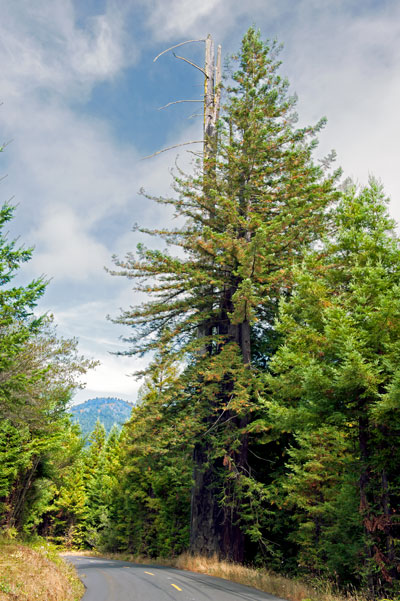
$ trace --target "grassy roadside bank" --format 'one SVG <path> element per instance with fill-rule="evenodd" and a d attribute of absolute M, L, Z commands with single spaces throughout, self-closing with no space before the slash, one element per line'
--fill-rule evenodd
<path fill-rule="evenodd" d="M 59 557 L 58 552 L 54 547 L 43 542 L 36 545 L 30 545 L 0 537 L 0 601 L 79 601 L 83 595 L 84 587 L 77 577 L 74 568 L 66 563 Z"/>
<path fill-rule="evenodd" d="M 161 558 L 153 559 L 143 556 L 137 556 L 121 553 L 109 553 L 77 551 L 76 554 L 80 554 L 104 557 L 110 559 L 115 559 L 137 563 L 162 565 L 206 574 L 222 578 L 253 587 L 286 600 L 291 601 L 368 601 L 366 596 L 356 591 L 345 594 L 341 594 L 335 591 L 331 583 L 322 580 L 314 586 L 300 580 L 283 576 L 265 569 L 253 569 L 240 565 L 218 560 L 214 558 L 194 557 L 187 553 L 175 558 Z M 377 601 L 400 601 L 397 599 L 382 599 Z"/>

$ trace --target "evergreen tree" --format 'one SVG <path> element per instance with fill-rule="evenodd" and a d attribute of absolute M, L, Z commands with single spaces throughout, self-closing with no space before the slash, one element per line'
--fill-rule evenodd
<path fill-rule="evenodd" d="M 105 426 L 98 420 L 95 427 L 89 438 L 90 445 L 84 455 L 84 463 L 85 467 L 84 474 L 86 497 L 86 502 L 88 513 L 85 521 L 86 541 L 94 547 L 99 543 L 100 531 L 104 525 L 107 519 L 108 506 L 107 499 L 106 460 L 107 442 Z"/>
<path fill-rule="evenodd" d="M 112 429 L 107 439 L 104 427 L 99 421 L 90 436 L 89 447 L 85 446 L 85 439 L 81 436 L 78 425 L 72 424 L 66 437 L 60 457 L 53 458 L 57 472 L 52 475 L 53 494 L 46 508 L 46 512 L 41 521 L 40 532 L 56 541 L 68 546 L 101 548 L 105 540 L 103 530 L 108 524 L 113 492 L 121 482 L 122 467 L 119 461 L 119 432 L 117 428 Z"/>
<path fill-rule="evenodd" d="M 288 82 L 278 75 L 277 45 L 262 42 L 258 33 L 251 28 L 244 37 L 240 53 L 234 60 L 238 65 L 227 88 L 215 151 L 206 157 L 194 175 L 186 176 L 179 171 L 174 182 L 178 197 L 154 199 L 174 207 L 176 216 L 186 220 L 185 226 L 174 230 L 139 230 L 161 237 L 171 249 L 177 247 L 184 251 L 177 256 L 139 246 L 137 256 L 130 254 L 123 260 L 114 259 L 119 270 L 112 273 L 138 279 L 136 290 L 149 293 L 150 300 L 123 312 L 116 322 L 131 325 L 137 332 L 129 340 L 131 347 L 127 354 L 158 349 L 165 355 L 173 353 L 191 364 L 193 402 L 203 431 L 194 449 L 194 483 L 192 495 L 191 551 L 209 554 L 215 553 L 239 561 L 243 560 L 243 531 L 238 510 L 241 478 L 248 473 L 248 429 L 258 377 L 252 358 L 252 341 L 271 329 L 278 297 L 290 289 L 290 265 L 299 259 L 303 248 L 316 240 L 325 226 L 328 208 L 337 195 L 333 186 L 336 175 L 326 175 L 312 160 L 316 134 L 324 124 L 323 120 L 313 127 L 295 129 L 295 97 L 288 95 Z"/>
<path fill-rule="evenodd" d="M 388 216 L 382 187 L 372 179 L 369 186 L 357 193 L 353 186 L 349 189 L 339 205 L 336 215 L 337 232 L 333 238 L 327 239 L 321 252 L 312 254 L 295 274 L 295 292 L 290 300 L 281 304 L 279 330 L 284 337 L 284 343 L 272 361 L 274 375 L 267 378 L 272 395 L 266 405 L 269 412 L 264 424 L 268 429 L 273 424 L 289 430 L 318 430 L 322 422 L 329 428 L 337 428 L 346 439 L 354 444 L 358 483 L 354 475 L 353 486 L 358 485 L 359 524 L 363 529 L 364 560 L 362 570 L 356 562 L 352 568 L 368 585 L 374 597 L 386 589 L 395 589 L 399 570 L 397 549 L 399 544 L 397 511 L 399 500 L 399 448 L 397 444 L 400 426 L 398 405 L 400 329 L 400 244 L 395 232 L 395 224 Z M 324 513 L 322 497 L 313 511 Z M 331 544 L 325 557 L 334 552 L 336 559 L 338 555 Z M 328 476 L 316 488 L 329 485 Z M 301 495 L 307 494 L 302 486 Z"/>
<path fill-rule="evenodd" d="M 191 404 L 181 405 L 177 382 L 178 372 L 173 364 L 167 365 L 157 357 L 152 363 L 151 372 L 142 388 L 140 404 L 133 408 L 131 418 L 123 428 L 119 453 L 119 477 L 114 484 L 108 524 L 104 532 L 103 542 L 107 548 L 128 550 L 133 553 L 150 555 L 155 557 L 177 555 L 186 549 L 188 544 L 191 478 L 192 467 L 191 454 L 193 450 L 193 425 L 196 421 Z"/>
<path fill-rule="evenodd" d="M 57 338 L 49 316 L 36 317 L 33 312 L 36 305 L 46 288 L 46 283 L 42 277 L 24 285 L 14 285 L 13 281 L 23 263 L 31 258 L 32 250 L 18 247 L 16 242 L 8 239 L 5 228 L 13 216 L 14 208 L 5 203 L 0 209 L 0 459 L 0 526 L 8 528 L 13 527 L 19 530 L 36 528 L 54 489 L 47 472 L 51 470 L 52 458 L 64 443 L 69 422 L 65 418 L 65 408 L 73 390 L 79 385 L 78 379 L 93 363 L 77 355 L 76 341 Z"/>
<path fill-rule="evenodd" d="M 80 547 L 84 544 L 85 538 L 85 527 L 87 523 L 89 511 L 87 504 L 86 490 L 85 485 L 85 466 L 81 457 L 65 468 L 62 477 L 61 484 L 58 488 L 54 496 L 53 502 L 49 508 L 53 516 L 51 520 L 51 529 L 54 539 L 58 542 L 69 547 L 75 546 Z"/>
<path fill-rule="evenodd" d="M 352 437 L 345 430 L 329 424 L 311 430 L 301 431 L 296 434 L 293 445 L 288 449 L 288 459 L 284 475 L 274 482 L 278 492 L 275 497 L 281 508 L 291 511 L 294 527 L 288 537 L 297 544 L 296 561 L 302 573 L 330 579 L 334 576 L 340 584 L 354 583 L 358 581 L 359 558 L 362 551 L 363 542 L 361 521 L 358 511 L 358 501 L 355 488 L 357 477 L 357 464 Z"/>
<path fill-rule="evenodd" d="M 25 345 L 40 328 L 41 320 L 33 318 L 33 309 L 44 292 L 47 283 L 41 278 L 33 281 L 24 286 L 13 286 L 12 282 L 22 264 L 31 259 L 32 249 L 24 249 L 16 246 L 16 241 L 8 240 L 6 228 L 14 213 L 14 207 L 6 204 L 0 208 L 0 348 L 0 411 L 3 419 L 13 418 L 19 412 L 19 391 L 24 389 L 27 377 L 22 375 L 16 364 Z"/>

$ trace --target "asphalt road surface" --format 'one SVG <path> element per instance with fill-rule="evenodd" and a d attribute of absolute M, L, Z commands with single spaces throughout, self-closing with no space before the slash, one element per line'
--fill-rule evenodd
<path fill-rule="evenodd" d="M 120 561 L 74 555 L 65 558 L 77 567 L 78 573 L 86 588 L 82 601 L 282 601 L 276 597 L 249 587 L 218 578 L 202 574 L 151 565 L 141 565 Z"/>

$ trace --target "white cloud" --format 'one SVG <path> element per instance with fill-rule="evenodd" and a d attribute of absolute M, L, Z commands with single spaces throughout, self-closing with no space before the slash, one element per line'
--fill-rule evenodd
<path fill-rule="evenodd" d="M 0 111 L 0 123 L 3 139 L 14 139 L 4 155 L 9 179 L 2 188 L 3 194 L 12 193 L 20 204 L 15 226 L 25 230 L 24 242 L 35 245 L 36 251 L 28 269 L 42 271 L 49 277 L 81 280 L 102 269 L 112 251 L 97 239 L 96 227 L 134 199 L 139 185 L 134 173 L 139 156 L 133 146 L 128 147 L 118 142 L 107 123 L 76 110 L 71 100 L 83 102 L 96 83 L 112 77 L 135 60 L 135 44 L 130 40 L 131 49 L 127 52 L 126 24 L 121 10 L 116 6 L 102 14 L 92 16 L 79 25 L 72 1 L 54 2 L 22 0 L 3 7 L 0 25 L 0 91 L 4 103 Z"/>
<path fill-rule="evenodd" d="M 241 0 L 203 0 L 202 2 L 190 0 L 154 0 L 150 2 L 143 2 L 143 7 L 148 13 L 147 24 L 151 31 L 154 40 L 161 41 L 171 40 L 182 41 L 178 38 L 188 39 L 193 36 L 203 38 L 209 33 L 216 34 L 218 43 L 225 41 L 231 32 L 233 27 L 239 24 L 242 28 L 250 25 L 255 22 L 259 25 L 259 20 L 267 19 L 272 20 L 282 11 L 282 3 L 277 0 L 252 0 L 248 3 Z"/>
<path fill-rule="evenodd" d="M 140 214 L 146 214 L 148 207 L 134 204 L 141 183 L 138 173 L 147 171 L 138 161 L 139 156 L 133 145 L 127 146 L 118 141 L 107 123 L 81 112 L 79 108 L 89 97 L 95 84 L 115 77 L 125 67 L 133 64 L 137 56 L 136 43 L 127 37 L 123 10 L 110 4 L 106 12 L 78 23 L 72 1 L 48 3 L 44 0 L 23 1 L 3 6 L 0 24 L 0 91 L 3 102 L 0 112 L 1 139 L 14 139 L 2 157 L 2 167 L 6 166 L 9 177 L 2 187 L 3 198 L 14 195 L 19 205 L 15 220 L 11 225 L 12 232 L 23 232 L 23 243 L 36 246 L 33 258 L 21 271 L 21 281 L 43 273 L 53 279 L 38 311 L 54 311 L 60 334 L 66 337 L 79 336 L 82 353 L 102 359 L 102 366 L 88 376 L 91 389 L 100 394 L 105 391 L 134 400 L 137 386 L 125 373 L 135 371 L 132 361 L 109 356 L 108 351 L 124 348 L 117 335 L 121 330 L 106 321 L 107 313 L 117 314 L 119 306 L 128 303 L 129 286 L 105 274 L 103 267 L 110 259 L 115 239 L 98 233 L 108 227 L 117 238 L 119 227 L 112 228 L 122 214 L 124 233 Z M 86 297 L 102 299 L 99 303 L 84 303 Z"/>
<path fill-rule="evenodd" d="M 70 306 L 57 311 L 55 318 L 58 334 L 66 338 L 77 337 L 79 341 L 79 352 L 88 358 L 95 358 L 100 364 L 94 369 L 89 371 L 82 379 L 85 384 L 85 389 L 75 391 L 74 402 L 83 401 L 90 397 L 103 396 L 115 396 L 131 401 L 135 401 L 141 381 L 132 376 L 133 373 L 144 368 L 149 362 L 148 358 L 143 358 L 124 356 L 119 356 L 112 354 L 128 350 L 129 346 L 118 339 L 118 335 L 129 336 L 129 329 L 113 324 L 105 318 L 109 312 L 116 312 L 120 303 L 126 307 L 129 303 L 129 291 L 123 286 L 114 285 L 115 298 L 109 300 L 101 299 L 88 302 L 74 303 L 73 298 L 69 298 Z M 42 311 L 51 311 L 51 307 L 42 306 Z"/>
<path fill-rule="evenodd" d="M 100 355 L 101 364 L 93 370 L 88 373 L 84 379 L 86 385 L 84 390 L 78 390 L 74 396 L 74 402 L 82 402 L 90 398 L 100 396 L 121 398 L 128 401 L 134 402 L 137 398 L 137 394 L 142 382 L 131 376 L 132 372 L 143 367 L 145 363 L 137 359 L 107 355 Z"/>
<path fill-rule="evenodd" d="M 334 147 L 338 154 L 337 164 L 343 167 L 345 176 L 350 176 L 365 185 L 370 173 L 382 179 L 386 190 L 392 196 L 391 211 L 396 220 L 400 221 L 400 185 L 397 175 L 397 140 L 400 134 L 400 122 L 397 115 L 397 107 L 400 101 L 400 81 L 398 70 L 400 55 L 400 6 L 393 3 L 389 10 L 382 9 L 378 14 L 361 11 L 351 14 L 350 6 L 341 6 L 341 10 L 316 10 L 313 20 L 305 9 L 285 37 L 287 41 L 284 56 L 283 72 L 288 73 L 293 86 L 299 94 L 299 111 L 302 122 L 314 122 L 323 115 L 328 116 L 328 124 L 321 136 L 321 150 L 325 153 Z M 303 1 L 303 8 L 308 6 Z"/>
<path fill-rule="evenodd" d="M 113 22 L 104 15 L 91 18 L 88 23 L 90 35 L 79 35 L 77 40 L 72 40 L 78 44 L 71 49 L 71 63 L 74 72 L 85 76 L 101 78 L 106 78 L 118 72 L 124 64 L 123 48 L 114 37 L 114 35 L 122 25 L 116 21 Z"/>
<path fill-rule="evenodd" d="M 14 142 L 7 148 L 8 170 L 9 176 L 7 185 L 20 203 L 16 224 L 22 224 L 28 233 L 24 238 L 27 243 L 35 245 L 36 249 L 31 267 L 52 276 L 82 279 L 102 269 L 112 252 L 105 239 L 100 241 L 97 236 L 97 228 L 134 200 L 138 187 L 135 171 L 137 156 L 133 148 L 125 149 L 119 145 L 105 126 L 96 120 L 84 119 L 67 108 L 52 104 L 47 106 L 45 112 L 39 102 L 34 101 L 28 106 L 22 100 L 4 108 L 0 117 L 8 119 L 8 126 L 14 130 Z M 42 119 L 38 120 L 39 110 L 42 114 Z"/>
<path fill-rule="evenodd" d="M 54 275 L 58 279 L 72 279 L 81 281 L 100 271 L 108 260 L 109 254 L 105 246 L 85 232 L 84 224 L 74 212 L 64 205 L 60 208 L 48 212 L 39 229 L 32 233 L 39 249 L 35 252 L 31 267 L 41 273 Z"/>
<path fill-rule="evenodd" d="M 69 0 L 58 2 L 22 0 L 18 2 L 3 4 L 0 26 L 0 51 L 2 58 L 2 68 L 0 76 L 2 98 L 44 90 L 64 95 L 64 97 L 81 96 L 97 81 L 101 81 L 112 77 L 124 67 L 134 62 L 138 56 L 132 40 L 128 46 L 123 15 L 116 7 L 112 11 L 89 18 L 83 26 L 77 25 L 73 2 Z"/>
<path fill-rule="evenodd" d="M 220 8 L 221 4 L 221 0 L 204 0 L 201 2 L 193 2 L 193 0 L 172 0 L 168 2 L 164 2 L 161 0 L 157 0 L 147 5 L 148 13 L 148 25 L 151 29 L 155 39 L 164 40 L 169 39 L 174 36 L 181 36 L 193 31 L 197 31 L 201 28 L 203 20 Z M 200 33 L 204 37 L 204 30 Z"/>
<path fill-rule="evenodd" d="M 117 390 L 119 394 L 130 395 L 130 400 L 135 400 L 137 391 L 141 384 L 141 382 L 132 376 L 133 372 L 144 367 L 147 362 L 136 358 L 125 357 L 109 355 L 105 355 L 100 358 L 101 364 L 89 373 L 86 379 L 87 383 L 87 387 L 91 390 L 96 390 L 98 394 L 104 391 L 108 391 L 111 397 Z M 120 371 L 126 371 L 123 377 Z"/>

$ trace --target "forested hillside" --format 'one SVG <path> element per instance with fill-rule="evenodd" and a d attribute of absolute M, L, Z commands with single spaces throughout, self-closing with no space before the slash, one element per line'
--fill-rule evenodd
<path fill-rule="evenodd" d="M 151 199 L 170 206 L 178 218 L 175 229 L 144 230 L 164 252 L 140 244 L 136 252 L 115 260 L 114 275 L 128 278 L 145 300 L 122 311 L 115 321 L 132 327 L 126 354 L 152 355 L 138 403 L 121 432 L 97 424 L 86 449 L 76 426 L 71 426 L 65 412 L 76 372 L 89 366 L 75 357 L 75 346 L 50 335 L 45 319 L 32 317 L 33 306 L 45 287 L 40 279 L 24 288 L 8 288 L 13 272 L 29 255 L 2 240 L 2 378 L 0 385 L 2 421 L 0 474 L 2 525 L 30 533 L 38 532 L 64 544 L 159 557 L 175 556 L 185 551 L 269 568 L 285 574 L 332 581 L 338 586 L 362 588 L 371 599 L 399 598 L 400 392 L 400 240 L 381 184 L 375 178 L 358 187 L 333 168 L 334 154 L 319 162 L 315 157 L 317 137 L 325 122 L 297 128 L 296 98 L 289 93 L 289 83 L 280 76 L 279 45 L 265 41 L 251 27 L 225 74 L 220 107 L 220 82 L 205 83 L 215 125 L 205 124 L 205 148 L 188 175 L 176 168 L 173 184 L 176 196 Z M 11 217 L 11 209 L 3 208 L 3 224 Z"/>
<path fill-rule="evenodd" d="M 120 427 L 130 418 L 132 408 L 132 404 L 117 398 L 101 398 L 97 397 L 79 404 L 73 405 L 69 408 L 69 412 L 73 417 L 73 422 L 78 423 L 81 429 L 82 435 L 87 436 L 95 429 L 96 423 L 98 420 L 104 425 L 107 435 L 115 424 Z"/>

